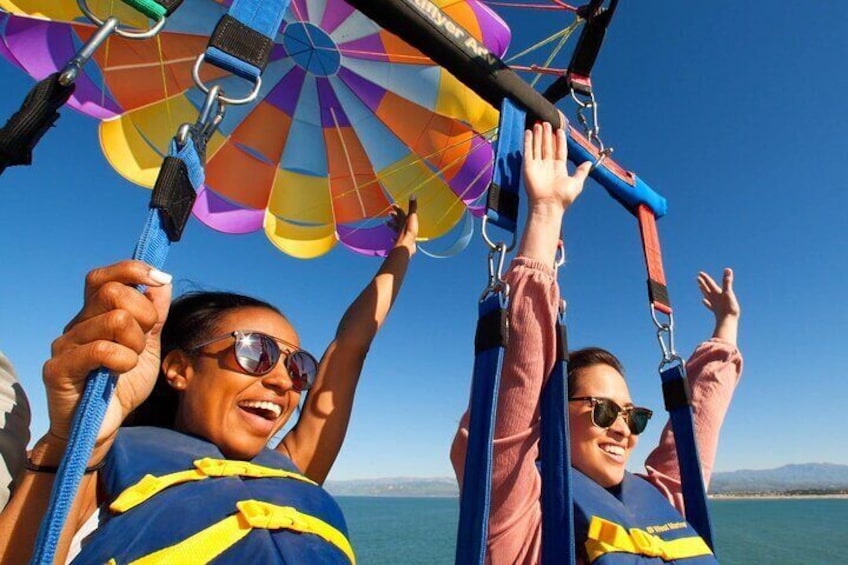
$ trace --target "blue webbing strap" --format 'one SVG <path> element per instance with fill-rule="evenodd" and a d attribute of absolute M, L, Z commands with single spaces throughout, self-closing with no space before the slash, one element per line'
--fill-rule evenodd
<path fill-rule="evenodd" d="M 505 323 L 506 309 L 502 293 L 491 293 L 479 303 L 479 316 L 475 341 L 475 356 L 469 412 L 469 434 L 460 504 L 460 514 L 456 550 L 456 565 L 484 564 L 488 534 L 488 522 L 491 488 L 491 471 L 494 427 L 500 378 L 507 336 Z"/>
<path fill-rule="evenodd" d="M 506 97 L 501 106 L 493 176 L 487 195 L 487 221 L 503 229 L 513 233 L 516 231 L 518 211 L 520 181 L 523 159 L 523 141 L 526 113 Z"/>
<path fill-rule="evenodd" d="M 705 488 L 696 439 L 694 421 L 690 402 L 684 364 L 680 363 L 659 372 L 662 380 L 666 405 L 670 418 L 676 447 L 686 518 L 708 545 L 714 550 L 711 524 Z"/>
<path fill-rule="evenodd" d="M 206 61 L 248 80 L 254 81 L 259 78 L 267 64 L 269 56 L 284 15 L 290 4 L 290 0 L 235 0 L 226 15 L 222 17 L 211 38 L 205 54 Z"/>
<path fill-rule="evenodd" d="M 31 563 L 47 565 L 53 564 L 58 543 L 71 506 L 76 495 L 110 401 L 117 383 L 117 376 L 102 368 L 89 374 L 83 396 L 75 412 L 67 448 L 58 469 L 46 514 L 42 520 Z M 163 212 L 158 209 L 150 209 L 140 238 L 133 254 L 133 259 L 141 260 L 158 269 L 164 266 L 171 241 L 163 226 Z M 180 150 L 172 143 L 170 155 L 183 161 L 187 167 L 189 180 L 196 191 L 202 185 L 204 178 L 203 166 L 195 148 L 194 141 L 190 138 Z"/>
<path fill-rule="evenodd" d="M 541 417 L 540 446 L 542 489 L 541 496 L 542 518 L 542 565 L 575 564 L 575 540 L 573 516 L 570 450 L 567 411 L 567 344 L 564 321 L 561 316 L 557 326 L 557 360 L 541 395 L 540 413 Z"/>
<path fill-rule="evenodd" d="M 479 316 L 475 341 L 475 358 L 469 407 L 469 435 L 464 470 L 456 548 L 456 565 L 484 564 L 488 537 L 488 523 L 490 503 L 493 438 L 501 371 L 507 338 L 505 289 L 492 270 L 492 256 L 497 251 L 502 259 L 507 247 L 496 248 L 487 238 L 484 225 L 484 237 L 490 245 L 490 285 L 479 305 Z M 525 112 L 508 99 L 504 99 L 501 109 L 493 177 L 488 194 L 486 221 L 491 222 L 514 235 L 517 223 L 519 190 L 521 181 L 523 138 L 525 123 Z"/>

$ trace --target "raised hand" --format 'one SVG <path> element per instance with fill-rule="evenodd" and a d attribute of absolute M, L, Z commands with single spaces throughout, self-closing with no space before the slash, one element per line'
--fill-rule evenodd
<path fill-rule="evenodd" d="M 698 285 L 703 297 L 702 303 L 714 314 L 716 323 L 713 336 L 735 344 L 737 340 L 739 318 L 741 314 L 741 309 L 733 288 L 734 273 L 731 268 L 726 268 L 723 273 L 723 278 L 721 288 L 706 272 L 700 272 L 698 276 Z"/>
<path fill-rule="evenodd" d="M 392 210 L 389 212 L 390 218 L 387 225 L 399 234 L 394 248 L 405 247 L 409 252 L 410 256 L 417 252 L 416 240 L 418 233 L 419 226 L 417 212 L 417 200 L 414 194 L 409 198 L 408 213 L 396 204 L 392 204 Z"/>
<path fill-rule="evenodd" d="M 74 411 L 82 396 L 87 376 L 91 371 L 102 366 L 120 375 L 117 388 L 98 436 L 98 443 L 112 437 L 128 414 L 150 394 L 159 372 L 160 356 L 160 333 L 169 308 L 171 293 L 170 277 L 139 261 L 125 261 L 92 271 L 86 277 L 84 306 L 65 329 L 65 333 L 52 343 L 52 358 L 44 364 L 43 374 L 47 395 L 50 426 L 48 436 L 59 442 L 67 440 Z M 129 285 L 147 285 L 144 295 Z"/>
<path fill-rule="evenodd" d="M 519 255 L 553 264 L 560 235 L 563 214 L 582 191 L 584 183 L 592 166 L 587 162 L 578 167 L 573 175 L 569 175 L 567 167 L 567 141 L 565 129 L 558 129 L 554 135 L 550 123 L 534 125 L 533 130 L 525 131 L 523 172 L 525 189 L 529 202 L 528 218 L 521 240 Z"/>

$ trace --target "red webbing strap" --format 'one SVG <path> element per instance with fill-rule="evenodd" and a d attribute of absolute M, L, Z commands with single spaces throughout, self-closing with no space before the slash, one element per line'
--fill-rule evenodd
<path fill-rule="evenodd" d="M 643 204 L 638 206 L 638 217 L 646 266 L 648 274 L 648 288 L 649 300 L 655 309 L 666 314 L 672 313 L 663 267 L 661 251 L 655 217 L 652 211 Z"/>

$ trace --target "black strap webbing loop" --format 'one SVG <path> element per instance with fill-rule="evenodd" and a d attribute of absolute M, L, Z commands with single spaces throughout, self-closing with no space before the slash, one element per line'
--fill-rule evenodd
<path fill-rule="evenodd" d="M 74 91 L 74 83 L 64 87 L 59 81 L 59 73 L 54 73 L 38 83 L 30 90 L 21 107 L 6 123 L 0 131 L 0 174 L 7 166 L 30 165 L 32 161 L 32 151 L 42 137 L 59 117 L 58 110 L 63 106 Z"/>
<path fill-rule="evenodd" d="M 669 411 L 679 408 L 685 407 L 691 405 L 691 388 L 686 376 L 682 372 L 675 378 L 662 381 L 663 398 L 666 410 Z"/>
<path fill-rule="evenodd" d="M 475 339 L 475 352 L 477 353 L 498 347 L 506 347 L 508 342 L 508 318 L 506 309 L 496 309 L 489 312 L 479 319 Z"/>
<path fill-rule="evenodd" d="M 225 15 L 219 21 L 209 41 L 208 46 L 216 48 L 240 60 L 255 66 L 261 71 L 267 66 L 274 43 L 272 39 L 244 24 L 230 15 Z"/>
<path fill-rule="evenodd" d="M 191 183 L 188 168 L 184 160 L 169 155 L 164 160 L 155 184 L 149 207 L 161 210 L 164 227 L 170 241 L 178 242 L 188 220 L 196 197 L 196 193 Z"/>

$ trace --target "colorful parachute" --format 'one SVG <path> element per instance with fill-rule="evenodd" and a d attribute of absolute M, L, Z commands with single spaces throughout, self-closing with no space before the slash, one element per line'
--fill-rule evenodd
<path fill-rule="evenodd" d="M 328 252 L 338 241 L 359 253 L 380 254 L 389 246 L 393 235 L 383 223 L 392 202 L 404 203 L 412 193 L 418 196 L 422 239 L 437 238 L 452 229 L 485 191 L 491 176 L 492 150 L 487 138 L 497 126 L 497 111 L 441 68 L 341 0 L 294 0 L 282 25 L 256 103 L 228 107 L 226 117 L 208 145 L 206 186 L 199 194 L 193 213 L 204 223 L 226 233 L 247 233 L 261 229 L 280 250 L 297 257 L 312 258 Z M 226 0 L 186 0 L 154 40 L 132 41 L 112 36 L 85 67 L 69 105 L 102 121 L 100 131 L 102 149 L 112 166 L 130 181 L 151 187 L 169 142 L 180 124 L 194 121 L 205 97 L 192 82 L 191 71 L 216 23 L 229 4 Z M 0 0 L 0 6 L 9 12 L 0 23 L 1 53 L 38 80 L 61 68 L 95 29 L 72 0 Z M 493 52 L 502 56 L 509 41 L 509 28 L 489 9 L 476 0 L 440 0 L 438 4 Z M 125 24 L 148 28 L 147 19 L 115 0 L 89 0 L 93 13 L 117 15 Z M 205 63 L 199 74 L 206 85 L 219 85 L 230 96 L 240 96 L 250 85 Z"/>

